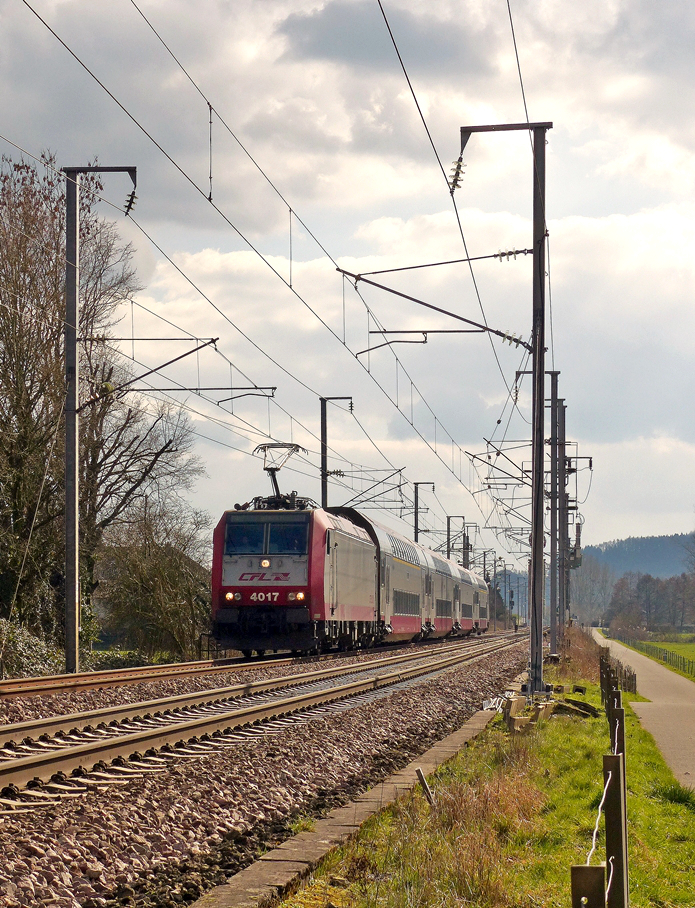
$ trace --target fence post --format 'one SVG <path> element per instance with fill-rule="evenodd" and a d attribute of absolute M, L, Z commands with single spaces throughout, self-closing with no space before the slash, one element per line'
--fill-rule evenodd
<path fill-rule="evenodd" d="M 572 908 L 605 908 L 605 864 L 598 865 L 572 865 L 571 870 L 571 884 Z"/>
<path fill-rule="evenodd" d="M 628 873 L 627 828 L 625 789 L 625 767 L 624 754 L 603 756 L 604 784 L 608 783 L 605 804 L 606 846 L 607 865 L 612 868 L 609 872 L 610 883 L 606 899 L 606 908 L 629 908 Z"/>
<path fill-rule="evenodd" d="M 615 685 L 610 695 L 611 707 L 611 711 L 622 708 L 622 692 L 618 686 L 618 682 L 616 679 Z"/>
<path fill-rule="evenodd" d="M 611 749 L 614 754 L 621 754 L 625 755 L 625 709 L 621 707 L 612 709 L 612 720 L 610 730 Z"/>

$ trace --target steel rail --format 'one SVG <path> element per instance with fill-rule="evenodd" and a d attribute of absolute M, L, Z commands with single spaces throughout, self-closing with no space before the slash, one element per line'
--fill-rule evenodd
<path fill-rule="evenodd" d="M 476 661 L 497 651 L 515 645 L 517 639 L 490 643 L 482 648 L 455 654 L 435 663 L 400 668 L 385 674 L 378 674 L 327 690 L 317 691 L 211 716 L 207 716 L 164 727 L 142 730 L 114 739 L 100 740 L 7 761 L 0 764 L 0 788 L 15 786 L 20 789 L 33 780 L 48 782 L 56 772 L 70 773 L 82 767 L 111 762 L 118 758 L 141 758 L 141 752 L 159 749 L 166 745 L 182 745 L 193 738 L 219 736 L 226 731 L 242 726 L 278 718 L 298 711 L 347 698 L 366 691 L 378 689 L 411 678 L 442 671 L 459 663 Z"/>
<path fill-rule="evenodd" d="M 205 704 L 211 706 L 223 701 L 334 677 L 352 674 L 379 667 L 393 665 L 425 658 L 430 654 L 419 651 L 342 666 L 325 668 L 303 673 L 253 681 L 228 686 L 133 703 L 99 708 L 94 710 L 30 720 L 0 726 L 0 746 L 30 738 L 35 739 L 43 735 L 53 736 L 61 732 L 68 733 L 85 727 L 107 722 L 121 722 L 131 719 L 145 718 L 174 710 Z M 471 639 L 448 645 L 437 650 L 437 656 L 465 648 L 475 647 L 476 643 Z"/>
<path fill-rule="evenodd" d="M 164 678 L 213 673 L 231 668 L 244 670 L 262 665 L 289 663 L 296 660 L 290 658 L 254 662 L 238 661 L 234 659 L 214 660 L 207 660 L 185 663 L 169 663 L 156 666 L 147 666 L 45 676 L 35 676 L 24 678 L 4 679 L 0 681 L 0 697 L 26 696 L 39 693 L 60 692 L 141 682 L 145 680 L 156 680 Z"/>

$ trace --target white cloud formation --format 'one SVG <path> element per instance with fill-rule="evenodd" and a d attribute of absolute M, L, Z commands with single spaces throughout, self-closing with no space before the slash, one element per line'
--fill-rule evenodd
<path fill-rule="evenodd" d="M 695 97 L 682 86 L 689 84 L 695 13 L 687 2 L 515 0 L 512 7 L 530 117 L 555 122 L 548 136 L 548 195 L 553 349 L 568 407 L 568 431 L 595 460 L 596 479 L 585 510 L 587 540 L 689 529 L 695 493 L 673 479 L 692 472 L 693 270 L 695 155 Z M 138 164 L 138 219 L 202 290 L 272 358 L 320 394 L 354 394 L 358 418 L 394 464 L 406 467 L 411 479 L 434 479 L 449 512 L 475 514 L 475 505 L 355 361 L 286 284 L 291 285 L 354 352 L 373 344 L 363 306 L 294 215 L 289 269 L 290 219 L 286 206 L 219 119 L 213 116 L 213 199 L 231 223 L 267 257 L 271 270 L 207 202 L 209 158 L 208 106 L 127 0 L 117 4 L 36 0 L 36 9 L 192 179 L 197 191 L 23 6 L 0 0 L 0 133 L 34 153 L 51 147 L 61 163 Z M 143 0 L 139 5 L 230 127 L 332 256 L 354 273 L 463 257 L 462 244 L 444 183 L 376 5 L 362 0 L 237 0 L 233 3 Z M 458 153 L 460 125 L 524 120 L 505 2 L 390 0 L 384 5 L 446 171 Z M 469 451 L 506 429 L 505 388 L 487 338 L 431 334 L 427 344 L 394 347 L 442 424 Z M 532 169 L 527 136 L 475 136 L 467 145 L 465 178 L 457 197 L 469 253 L 474 256 L 530 246 Z M 319 411 L 315 397 L 239 335 L 131 226 L 124 231 L 138 247 L 138 266 L 148 286 L 139 301 L 197 336 L 220 336 L 220 349 L 257 384 L 278 386 L 277 400 L 315 432 Z M 530 322 L 530 259 L 474 265 L 487 323 L 503 330 L 527 334 Z M 483 318 L 467 265 L 458 265 L 375 277 L 378 281 L 475 320 Z M 200 439 L 210 474 L 200 498 L 212 509 L 256 493 L 265 481 L 250 458 Z M 451 328 L 453 322 L 363 284 L 360 289 L 385 328 Z M 380 468 L 386 465 L 350 417 L 336 412 L 331 433 L 344 456 Z M 410 415 L 410 384 L 387 349 L 369 356 L 372 374 Z M 243 438 L 209 420 L 212 415 L 243 425 L 193 396 L 200 432 L 249 450 L 260 436 Z M 268 402 L 248 397 L 235 406 L 236 415 L 267 431 Z M 271 405 L 271 430 L 315 448 L 317 442 Z M 208 353 L 200 357 L 201 380 L 213 385 L 229 382 L 229 366 Z M 508 384 L 522 363 L 521 350 L 495 346 Z M 414 391 L 413 416 L 433 444 L 435 424 Z M 167 357 L 169 347 L 138 344 L 136 353 L 149 367 Z M 135 308 L 136 335 L 160 336 L 163 326 Z M 193 357 L 176 373 L 187 385 L 199 380 Z M 106 185 L 107 195 L 120 205 L 126 189 L 115 179 Z M 527 438 L 528 426 L 517 414 L 507 437 Z M 523 387 L 519 401 L 528 419 L 528 395 Z M 317 481 L 296 477 L 314 492 Z"/>

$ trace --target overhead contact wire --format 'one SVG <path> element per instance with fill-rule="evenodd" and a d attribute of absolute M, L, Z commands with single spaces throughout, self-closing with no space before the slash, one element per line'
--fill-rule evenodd
<path fill-rule="evenodd" d="M 115 103 L 135 126 L 143 133 L 185 179 L 217 212 L 220 216 L 259 258 L 263 261 L 266 266 L 296 297 L 340 343 L 346 346 L 339 336 L 313 308 L 288 282 L 244 234 L 225 214 L 214 202 L 209 201 L 205 193 L 197 184 L 141 123 L 137 120 L 96 75 L 78 56 L 32 6 L 27 0 L 21 0 L 32 13 L 47 29 L 78 64 L 84 69 Z M 411 422 L 411 425 L 418 435 L 437 456 L 439 456 L 429 443 L 421 431 Z M 462 480 L 446 463 L 440 456 L 439 458 L 442 462 L 470 493 L 470 490 Z M 379 382 L 373 379 L 390 401 L 395 405 L 394 401 Z M 349 351 L 364 370 L 368 371 L 366 367 L 360 362 L 352 351 Z M 316 394 L 318 393 L 299 380 L 307 389 Z M 326 253 L 333 262 L 333 257 Z M 319 242 L 320 248 L 324 249 Z"/>

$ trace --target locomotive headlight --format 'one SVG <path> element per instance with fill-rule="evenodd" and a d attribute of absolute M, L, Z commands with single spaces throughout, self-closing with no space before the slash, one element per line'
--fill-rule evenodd
<path fill-rule="evenodd" d="M 261 562 L 261 567 L 266 568 L 270 567 L 270 560 L 268 559 L 263 559 Z"/>
<path fill-rule="evenodd" d="M 302 601 L 304 600 L 305 596 L 306 595 L 302 592 L 298 592 L 296 596 L 297 600 Z"/>
<path fill-rule="evenodd" d="M 296 600 L 295 599 L 296 597 L 294 592 L 289 592 L 288 595 L 288 601 L 292 602 Z"/>
<path fill-rule="evenodd" d="M 242 597 L 242 595 L 240 592 L 236 592 L 234 595 L 234 599 L 237 601 L 241 601 Z"/>
<path fill-rule="evenodd" d="M 235 595 L 231 592 L 227 592 L 225 595 L 225 599 L 228 601 L 229 601 L 233 600 L 234 596 Z"/>

